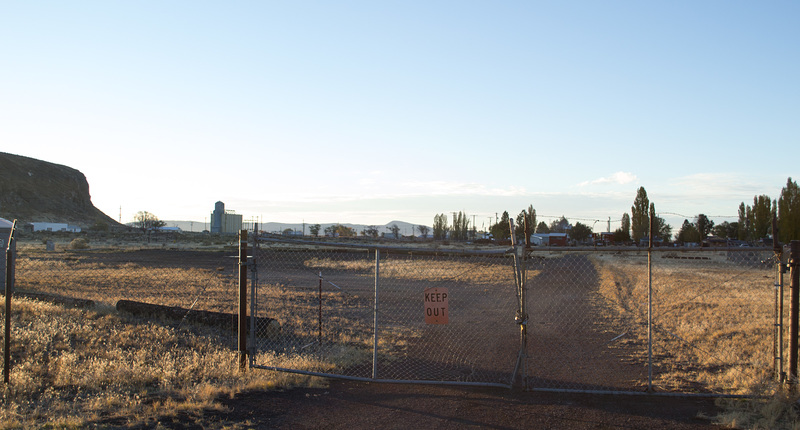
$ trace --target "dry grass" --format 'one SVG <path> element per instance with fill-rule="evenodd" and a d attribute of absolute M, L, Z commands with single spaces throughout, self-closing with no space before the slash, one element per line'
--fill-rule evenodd
<path fill-rule="evenodd" d="M 774 271 L 725 260 L 681 260 L 661 257 L 657 252 L 654 256 L 653 289 L 654 352 L 658 363 L 657 384 L 666 389 L 686 389 L 689 384 L 699 384 L 707 389 L 724 393 L 743 394 L 761 393 L 772 378 L 772 326 L 774 315 Z M 647 268 L 645 259 L 607 255 L 594 258 L 601 278 L 600 292 L 612 306 L 616 317 L 623 320 L 640 342 L 646 340 L 647 302 Z"/>
<path fill-rule="evenodd" d="M 718 402 L 724 411 L 716 418 L 721 425 L 733 428 L 776 429 L 800 429 L 800 416 L 798 412 L 798 395 L 789 395 L 777 384 L 773 369 L 773 328 L 775 313 L 774 266 L 755 264 L 741 260 L 738 254 L 706 253 L 708 260 L 687 260 L 661 257 L 664 253 L 654 253 L 653 274 L 654 365 L 654 385 L 662 389 L 690 389 L 699 385 L 703 390 L 761 397 L 747 400 L 722 399 Z M 612 317 L 624 322 L 639 345 L 646 345 L 647 297 L 647 269 L 645 256 L 615 255 L 609 254 L 593 258 L 601 279 L 600 292 L 611 305 Z M 644 350 L 639 359 L 646 360 Z"/>
<path fill-rule="evenodd" d="M 513 272 L 509 267 L 509 261 L 502 261 L 495 263 L 447 260 L 435 261 L 429 259 L 421 258 L 416 260 L 410 259 L 391 259 L 380 262 L 380 276 L 397 279 L 422 280 L 433 282 L 441 281 L 468 282 L 475 284 L 496 284 L 513 282 Z M 353 261 L 343 261 L 327 258 L 318 258 L 314 257 L 305 261 L 305 266 L 314 269 L 326 269 L 347 270 L 359 272 L 372 276 L 375 265 L 374 261 L 363 260 Z"/>
<path fill-rule="evenodd" d="M 21 358 L 13 376 L 16 385 L 4 395 L 3 422 L 12 426 L 34 427 L 46 424 L 73 426 L 117 418 L 136 423 L 183 412 L 198 414 L 205 408 L 214 408 L 214 398 L 246 389 L 309 383 L 305 379 L 286 374 L 255 372 L 244 377 L 232 371 L 235 355 L 212 335 L 188 333 L 153 322 L 134 320 L 108 312 L 69 310 L 30 301 L 28 315 L 22 314 L 14 327 L 35 326 L 16 354 Z M 656 259 L 654 272 L 655 384 L 659 390 L 710 391 L 737 394 L 773 393 L 772 363 L 773 271 L 738 263 L 718 255 L 712 260 Z M 371 290 L 339 291 L 326 286 L 323 296 L 325 325 L 321 342 L 328 349 L 316 356 L 289 346 L 316 340 L 316 271 L 344 272 L 352 279 L 372 276 L 374 261 L 341 260 L 291 252 L 292 259 L 282 260 L 287 275 L 281 283 L 265 284 L 259 291 L 259 303 L 284 327 L 276 349 L 257 355 L 257 364 L 327 372 L 353 367 L 372 359 Z M 59 252 L 18 260 L 18 288 L 92 299 L 109 306 L 120 298 L 185 307 L 198 302 L 197 308 L 232 312 L 236 296 L 232 268 L 223 263 L 218 267 L 162 267 L 134 261 L 100 262 L 79 253 Z M 592 255 L 600 280 L 599 292 L 607 304 L 607 315 L 630 329 L 622 340 L 639 345 L 637 362 L 646 360 L 647 282 L 646 258 L 629 254 Z M 451 281 L 479 285 L 514 284 L 509 261 L 465 257 L 461 259 L 390 258 L 381 261 L 380 277 L 405 281 Z M 776 397 L 770 402 L 743 404 L 734 402 L 720 422 L 759 428 L 772 423 L 795 423 L 794 401 Z M 401 353 L 419 333 L 400 326 L 385 329 L 381 336 L 381 348 Z M 20 276 L 45 266 L 47 270 L 36 277 Z"/>
<path fill-rule="evenodd" d="M 170 306 L 189 307 L 196 302 L 204 310 L 231 312 L 236 309 L 236 289 L 233 263 L 220 258 L 219 265 L 212 267 L 194 267 L 187 261 L 185 267 L 159 266 L 160 261 L 124 261 L 124 257 L 113 261 L 106 261 L 94 257 L 101 254 L 60 252 L 46 253 L 21 253 L 16 262 L 17 288 L 22 291 L 32 291 L 92 300 L 112 307 L 118 300 L 125 299 Z M 120 255 L 125 255 L 125 251 L 115 251 Z"/>
<path fill-rule="evenodd" d="M 320 380 L 296 375 L 268 372 L 241 373 L 236 370 L 237 354 L 225 345 L 227 339 L 221 333 L 193 328 L 177 329 L 155 321 L 147 321 L 107 311 L 69 309 L 56 305 L 23 299 L 15 299 L 12 321 L 12 362 L 11 384 L 4 390 L 0 412 L 0 428 L 23 428 L 151 425 L 159 420 L 180 415 L 202 422 L 202 412 L 221 408 L 218 399 L 248 390 L 319 384 Z"/>

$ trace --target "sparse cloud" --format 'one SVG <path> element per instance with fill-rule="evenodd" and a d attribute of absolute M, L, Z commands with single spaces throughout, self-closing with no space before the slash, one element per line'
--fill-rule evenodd
<path fill-rule="evenodd" d="M 624 172 L 620 171 L 612 174 L 608 176 L 589 181 L 585 181 L 578 184 L 578 186 L 600 185 L 607 184 L 616 184 L 623 185 L 636 182 L 638 181 L 638 177 L 630 172 Z"/>

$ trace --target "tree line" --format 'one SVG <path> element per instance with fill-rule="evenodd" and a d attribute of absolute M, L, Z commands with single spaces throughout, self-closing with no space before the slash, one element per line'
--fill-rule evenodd
<path fill-rule="evenodd" d="M 741 203 L 738 210 L 738 221 L 716 223 L 703 213 L 696 215 L 691 222 L 686 218 L 674 238 L 677 243 L 700 243 L 711 235 L 724 239 L 734 239 L 744 241 L 756 241 L 772 236 L 772 217 L 777 219 L 779 240 L 784 243 L 794 240 L 800 240 L 800 187 L 789 177 L 777 200 L 765 195 L 754 196 L 752 206 Z M 650 237 L 651 218 L 653 222 L 653 240 L 661 242 L 672 242 L 673 230 L 663 217 L 657 215 L 654 203 L 649 201 L 645 187 L 639 187 L 629 212 L 623 213 L 620 219 L 620 227 L 612 233 L 614 243 L 637 243 Z M 584 242 L 592 236 L 592 227 L 579 222 L 572 225 L 566 217 L 556 218 L 548 224 L 543 221 L 537 222 L 536 210 L 531 205 L 515 216 L 514 235 L 519 239 L 529 238 L 533 233 L 565 233 L 574 242 Z M 469 217 L 463 212 L 454 212 L 451 225 L 446 214 L 435 214 L 433 224 L 433 239 L 467 240 L 476 238 L 476 226 L 470 226 Z M 505 210 L 500 218 L 487 231 L 495 240 L 507 240 L 511 238 L 510 223 L 511 215 Z"/>
<path fill-rule="evenodd" d="M 734 222 L 723 222 L 716 224 L 703 213 L 696 215 L 692 221 L 685 219 L 674 238 L 677 243 L 700 243 L 711 235 L 724 239 L 734 239 L 748 242 L 761 240 L 773 235 L 772 220 L 777 218 L 778 238 L 783 244 L 793 240 L 800 240 L 800 189 L 796 181 L 789 177 L 778 198 L 774 200 L 767 195 L 754 195 L 752 206 L 741 202 L 738 208 L 738 220 Z M 650 202 L 644 187 L 639 187 L 629 213 L 623 213 L 620 220 L 620 227 L 614 231 L 612 236 L 615 243 L 637 243 L 649 237 L 650 220 L 653 220 L 654 241 L 672 242 L 672 227 L 656 213 L 654 203 Z M 573 242 L 584 242 L 592 236 L 592 228 L 580 222 L 573 224 L 564 216 L 555 219 L 549 223 L 537 220 L 537 214 L 532 204 L 515 216 L 514 234 L 517 239 L 524 240 L 535 233 L 565 233 Z M 452 224 L 446 214 L 435 214 L 431 231 L 434 240 L 477 240 L 477 229 L 465 212 L 452 212 Z M 495 240 L 507 240 L 511 238 L 510 223 L 511 215 L 505 210 L 500 218 L 487 231 Z M 149 212 L 141 211 L 134 216 L 134 225 L 144 232 L 164 227 L 165 223 Z M 338 223 L 324 228 L 324 234 L 329 236 L 354 237 L 360 235 L 352 228 Z M 377 226 L 369 226 L 360 232 L 361 236 L 376 238 L 381 234 Z M 387 227 L 388 233 L 396 238 L 400 238 L 400 227 L 393 225 Z M 415 227 L 420 236 L 427 237 L 431 230 L 426 226 L 420 225 Z M 322 229 L 319 223 L 309 226 L 312 236 L 319 236 Z"/>

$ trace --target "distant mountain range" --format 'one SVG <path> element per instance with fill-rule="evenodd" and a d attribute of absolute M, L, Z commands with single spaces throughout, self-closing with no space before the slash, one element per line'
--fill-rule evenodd
<path fill-rule="evenodd" d="M 310 229 L 311 223 L 289 223 L 267 222 L 259 226 L 259 230 L 271 233 L 280 234 L 288 229 L 300 234 L 311 235 Z M 400 230 L 400 234 L 404 236 L 419 235 L 417 225 L 402 221 L 392 221 L 382 225 L 376 225 L 379 234 L 391 232 L 391 226 L 396 225 Z M 208 223 L 194 221 L 164 220 L 166 227 L 177 227 L 184 231 L 201 232 L 209 229 Z M 340 223 L 343 225 L 352 229 L 358 234 L 370 227 L 370 225 L 364 224 L 360 224 Z M 320 234 L 323 234 L 325 228 L 338 223 L 320 223 Z M 433 233 L 429 225 L 429 235 Z"/>

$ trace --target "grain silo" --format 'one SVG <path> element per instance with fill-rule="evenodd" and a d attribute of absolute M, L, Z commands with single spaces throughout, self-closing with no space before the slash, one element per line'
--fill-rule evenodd
<path fill-rule="evenodd" d="M 222 221 L 225 211 L 223 202 L 219 201 L 215 203 L 215 208 L 211 216 L 211 233 L 222 233 Z"/>
<path fill-rule="evenodd" d="M 226 211 L 224 208 L 224 202 L 218 201 L 215 205 L 215 209 L 211 215 L 211 226 L 210 233 L 227 234 L 225 233 L 233 234 L 238 232 L 242 227 L 242 215 L 236 214 L 235 211 Z"/>

